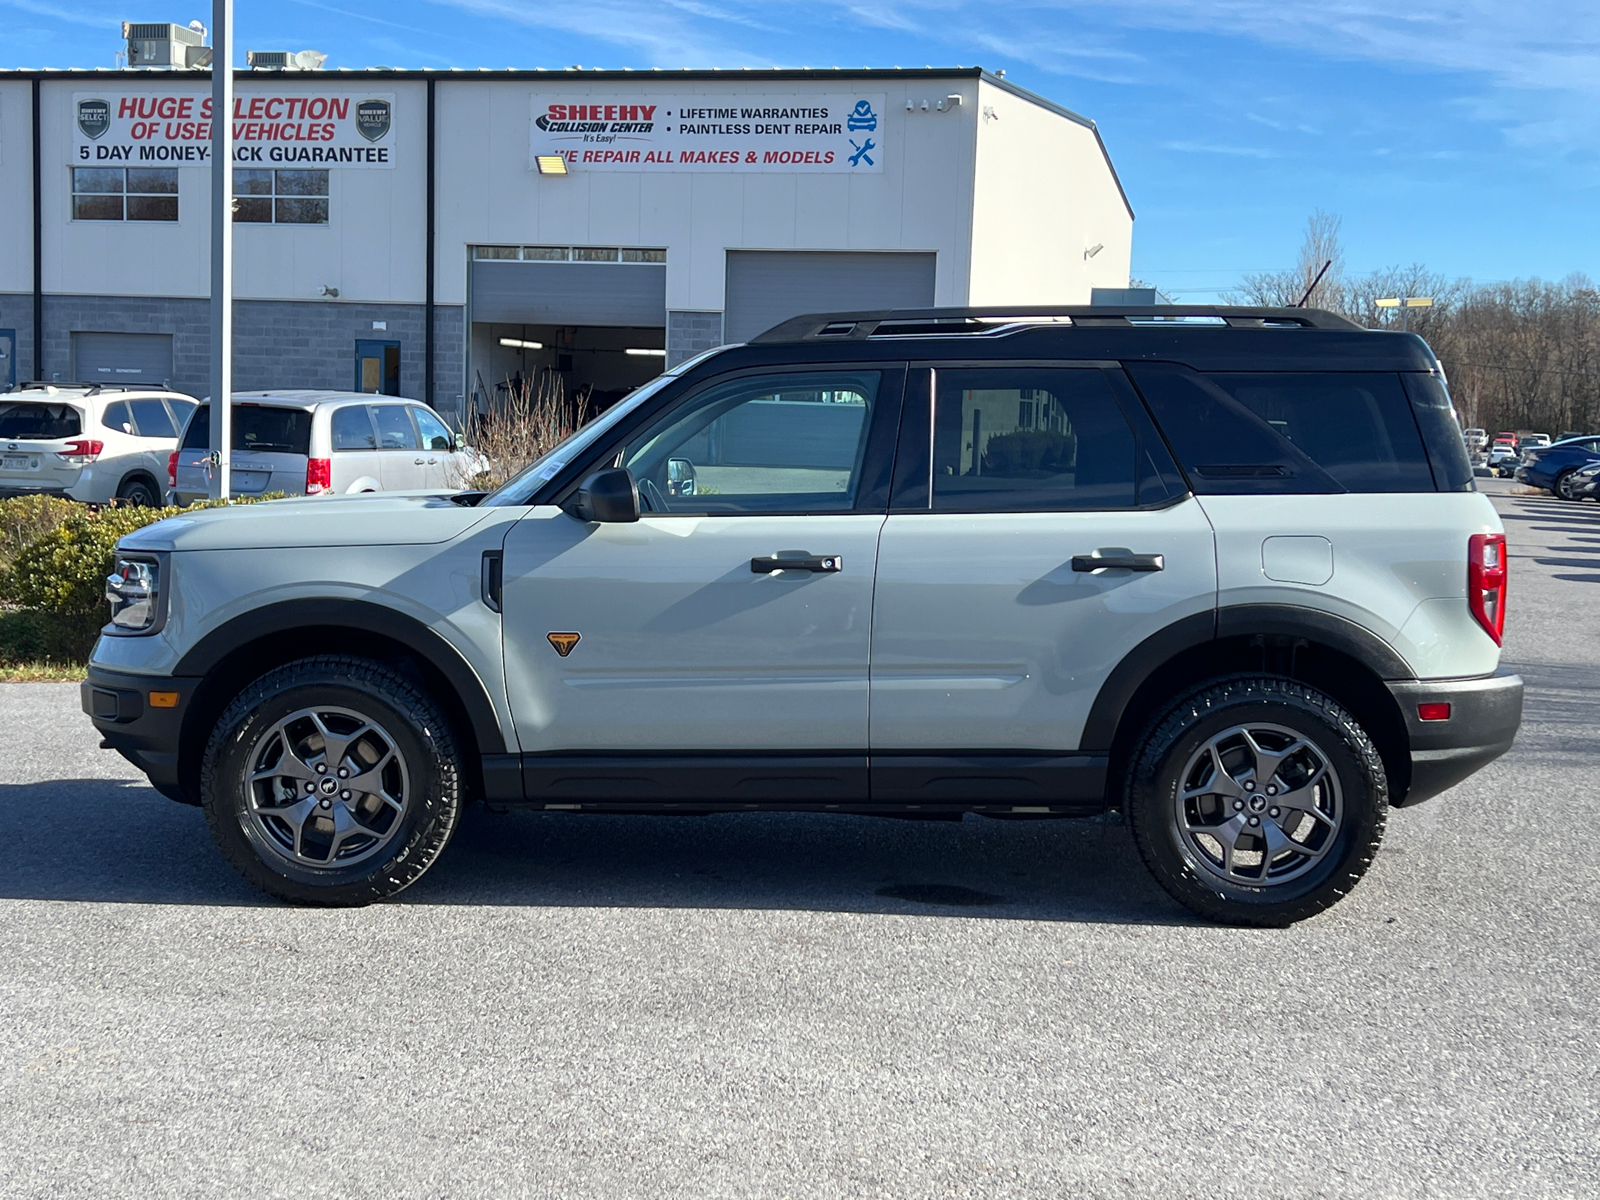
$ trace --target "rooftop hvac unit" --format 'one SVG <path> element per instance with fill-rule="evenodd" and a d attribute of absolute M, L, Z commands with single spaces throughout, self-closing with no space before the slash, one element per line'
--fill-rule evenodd
<path fill-rule="evenodd" d="M 298 52 L 274 51 L 247 51 L 247 65 L 254 70 L 314 71 L 321 68 L 326 59 L 326 54 L 313 50 L 303 50 Z"/>
<path fill-rule="evenodd" d="M 203 28 L 188 27 L 167 23 L 140 23 L 124 22 L 122 28 L 127 44 L 127 60 L 130 67 L 148 69 L 186 69 L 210 66 L 212 50 L 204 45 L 205 35 Z"/>

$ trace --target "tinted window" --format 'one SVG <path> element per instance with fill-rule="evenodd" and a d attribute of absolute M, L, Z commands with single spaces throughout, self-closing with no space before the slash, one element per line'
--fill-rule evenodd
<path fill-rule="evenodd" d="M 133 432 L 135 428 L 128 406 L 126 402 L 120 401 L 107 405 L 102 417 L 102 426 L 120 432 Z"/>
<path fill-rule="evenodd" d="M 0 438 L 13 439 L 56 439 L 79 436 L 82 431 L 81 416 L 77 410 L 68 405 L 22 401 L 6 401 L 0 398 Z"/>
<path fill-rule="evenodd" d="M 880 373 L 847 371 L 765 376 L 739 380 L 708 389 L 671 411 L 635 439 L 623 458 L 639 485 L 642 507 L 651 512 L 698 513 L 843 511 L 852 508 L 859 485 L 864 448 L 880 382 Z"/>
<path fill-rule="evenodd" d="M 371 410 L 377 430 L 380 449 L 389 450 L 414 450 L 419 448 L 416 433 L 405 406 L 401 405 L 374 406 Z"/>
<path fill-rule="evenodd" d="M 1128 368 L 1199 493 L 1219 494 L 1432 491 L 1435 486 L 1417 424 L 1397 375 L 1370 373 L 1250 373 L 1199 375 L 1186 369 L 1162 364 L 1130 364 Z"/>
<path fill-rule="evenodd" d="M 310 455 L 311 414 L 308 410 L 283 408 L 251 404 L 235 404 L 232 413 L 232 449 Z M 209 405 L 199 405 L 186 430 L 183 442 L 183 449 L 210 449 Z"/>
<path fill-rule="evenodd" d="M 333 409 L 330 420 L 332 449 L 336 451 L 347 450 L 371 450 L 376 448 L 377 442 L 367 408 L 362 404 Z"/>
<path fill-rule="evenodd" d="M 949 511 L 1044 511 L 1128 507 L 1136 503 L 1135 440 L 1100 371 L 1051 368 L 938 370 L 933 463 L 933 509 Z"/>
<path fill-rule="evenodd" d="M 173 438 L 177 436 L 177 430 L 173 425 L 165 405 L 160 399 L 132 400 L 130 404 L 139 436 L 154 438 Z"/>
<path fill-rule="evenodd" d="M 1443 491 L 1475 491 L 1472 468 L 1461 436 L 1457 415 L 1443 382 L 1438 376 L 1407 373 L 1402 378 L 1424 441 L 1437 489 Z"/>
<path fill-rule="evenodd" d="M 424 448 L 437 451 L 448 451 L 451 447 L 451 439 L 449 431 L 434 414 L 424 408 L 414 408 L 412 412 L 420 431 Z"/>

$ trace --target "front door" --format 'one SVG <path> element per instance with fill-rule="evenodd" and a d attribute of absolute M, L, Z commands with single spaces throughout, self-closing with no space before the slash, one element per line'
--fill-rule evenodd
<path fill-rule="evenodd" d="M 511 530 L 505 545 L 503 611 L 508 684 L 531 799 L 555 803 L 619 798 L 655 802 L 833 802 L 865 799 L 869 635 L 875 562 L 903 372 L 874 368 L 752 375 L 710 384 L 657 418 L 618 450 L 639 487 L 643 517 L 637 524 L 584 524 L 556 507 L 536 508 Z"/>
<path fill-rule="evenodd" d="M 1062 364 L 916 371 L 908 387 L 894 500 L 880 544 L 874 616 L 871 697 L 872 788 L 874 801 L 932 803 L 994 798 L 1027 807 L 1098 800 L 1104 779 L 1104 757 L 1081 755 L 1082 737 L 1097 692 L 1119 660 L 1146 637 L 1182 618 L 1211 612 L 1216 600 L 1216 564 L 1211 530 L 1130 391 L 1118 402 L 1126 381 L 1095 367 Z"/>
<path fill-rule="evenodd" d="M 400 395 L 400 342 L 394 341 L 361 339 L 356 341 L 356 377 L 355 390 L 360 392 L 396 396 Z"/>

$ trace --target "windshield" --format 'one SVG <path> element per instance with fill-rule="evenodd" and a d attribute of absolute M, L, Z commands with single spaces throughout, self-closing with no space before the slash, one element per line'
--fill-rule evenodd
<path fill-rule="evenodd" d="M 483 500 L 481 506 L 518 506 L 530 504 L 533 495 L 569 463 L 601 439 L 624 418 L 678 377 L 695 359 L 645 384 L 565 439 Z"/>

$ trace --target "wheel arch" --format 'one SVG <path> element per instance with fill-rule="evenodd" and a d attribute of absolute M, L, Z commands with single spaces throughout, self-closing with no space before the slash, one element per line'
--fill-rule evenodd
<path fill-rule="evenodd" d="M 365 601 L 313 598 L 283 602 L 237 617 L 209 633 L 181 658 L 172 674 L 201 679 L 186 709 L 179 740 L 179 788 L 197 799 L 201 762 L 214 722 L 234 696 L 251 681 L 281 663 L 325 652 L 369 657 L 414 673 L 444 708 L 461 743 L 472 794 L 482 795 L 481 756 L 506 752 L 506 743 L 496 711 L 482 680 L 456 647 L 417 618 Z"/>
<path fill-rule="evenodd" d="M 133 480 L 141 480 L 148 483 L 155 498 L 156 506 L 160 505 L 164 496 L 165 489 L 149 468 L 143 465 L 137 465 L 123 472 L 113 491 L 113 497 L 120 496 L 124 488 Z"/>
<path fill-rule="evenodd" d="M 1403 716 L 1384 681 L 1414 679 L 1415 674 L 1390 644 L 1353 621 L 1318 610 L 1287 605 L 1241 605 L 1184 618 L 1150 636 L 1125 655 L 1100 688 L 1086 722 L 1079 749 L 1109 754 L 1108 779 L 1119 780 L 1126 770 L 1135 740 L 1158 710 L 1180 692 L 1209 679 L 1246 672 L 1292 678 L 1323 690 L 1360 720 L 1380 752 L 1389 779 L 1391 803 L 1400 803 L 1410 785 L 1411 769 L 1409 734 Z"/>

